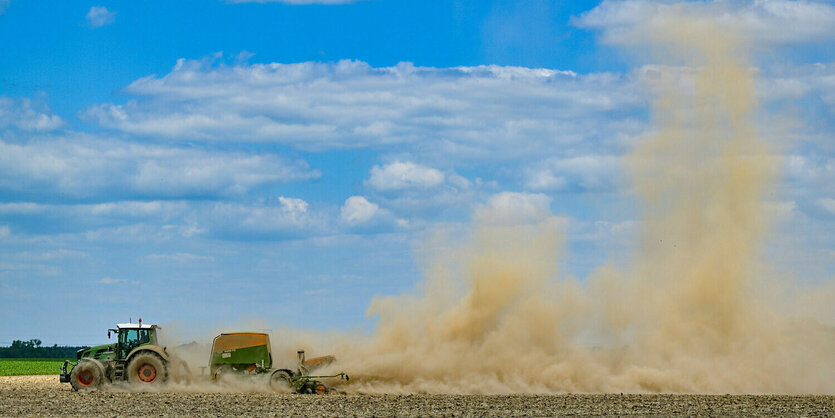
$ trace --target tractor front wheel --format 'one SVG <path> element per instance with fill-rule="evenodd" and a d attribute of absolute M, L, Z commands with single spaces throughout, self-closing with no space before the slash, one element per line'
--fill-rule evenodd
<path fill-rule="evenodd" d="M 129 364 L 127 370 L 128 381 L 132 384 L 154 385 L 158 385 L 167 379 L 167 371 L 165 362 L 156 354 L 148 353 L 142 353 L 136 355 Z"/>
<path fill-rule="evenodd" d="M 98 389 L 103 384 L 105 379 L 104 372 L 104 368 L 101 363 L 95 360 L 81 360 L 72 370 L 70 376 L 70 383 L 74 390 L 79 391 L 86 391 Z"/>

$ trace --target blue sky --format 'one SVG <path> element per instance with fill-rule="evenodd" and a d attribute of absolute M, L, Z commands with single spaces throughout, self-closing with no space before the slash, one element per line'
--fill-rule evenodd
<path fill-rule="evenodd" d="M 167 1 L 57 2 L 0 0 L 0 255 L 0 345 L 19 338 L 39 338 L 48 343 L 82 344 L 99 341 L 106 327 L 132 316 L 163 324 L 187 324 L 197 332 L 252 319 L 294 327 L 366 329 L 374 325 L 364 312 L 373 296 L 411 292 L 422 274 L 421 254 L 432 251 L 429 236 L 439 229 L 466 231 L 475 211 L 491 205 L 522 213 L 546 211 L 565 219 L 568 253 L 562 273 L 582 278 L 606 262 L 624 263 L 634 246 L 638 215 L 628 174 L 621 162 L 648 129 L 650 94 L 643 82 L 653 65 L 682 65 L 661 60 L 640 41 L 635 29 L 664 12 L 669 2 L 465 1 L 370 0 L 351 2 L 280 2 Z M 835 7 L 828 3 L 783 1 L 743 2 L 688 2 L 696 12 L 737 24 L 750 43 L 761 108 L 758 127 L 782 158 L 779 183 L 764 203 L 776 221 L 765 250 L 774 270 L 801 283 L 828 283 L 835 278 L 835 66 Z"/>

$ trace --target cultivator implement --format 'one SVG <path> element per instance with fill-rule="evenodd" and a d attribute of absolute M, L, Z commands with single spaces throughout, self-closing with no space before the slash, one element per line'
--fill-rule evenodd
<path fill-rule="evenodd" d="M 246 376 L 269 374 L 269 384 L 272 389 L 281 391 L 288 390 L 298 393 L 311 394 L 325 394 L 333 392 L 333 388 L 323 383 L 320 379 L 338 378 L 348 381 L 349 377 L 344 372 L 332 375 L 311 375 L 310 370 L 323 367 L 334 362 L 336 358 L 332 355 L 306 360 L 304 351 L 298 351 L 298 366 L 295 372 L 289 369 L 272 369 L 273 363 L 269 338 L 268 334 L 246 332 L 248 333 L 223 333 L 214 339 L 210 360 L 209 369 L 212 380 L 219 380 L 229 375 Z"/>

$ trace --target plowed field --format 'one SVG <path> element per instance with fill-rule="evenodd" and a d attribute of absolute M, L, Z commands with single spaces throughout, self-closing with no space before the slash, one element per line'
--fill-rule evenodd
<path fill-rule="evenodd" d="M 835 396 L 780 396 L 638 395 L 605 394 L 523 395 L 495 396 L 473 395 L 326 395 L 322 396 L 263 393 L 136 392 L 113 390 L 84 393 L 72 391 L 68 384 L 59 384 L 57 376 L 0 377 L 0 416 L 65 416 L 74 415 L 97 416 L 226 416 L 231 415 L 264 416 L 524 416 L 591 415 L 622 415 L 795 416 L 835 416 Z"/>

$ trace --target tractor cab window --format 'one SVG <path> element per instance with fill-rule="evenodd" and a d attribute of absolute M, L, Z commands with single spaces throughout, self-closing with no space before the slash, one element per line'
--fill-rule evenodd
<path fill-rule="evenodd" d="M 150 342 L 149 330 L 144 330 L 139 330 L 139 344 L 146 344 Z"/>
<path fill-rule="evenodd" d="M 142 344 L 145 344 L 150 342 L 149 330 L 145 329 L 124 329 L 120 331 L 119 341 L 122 352 L 122 357 L 126 356 L 132 349 Z"/>

